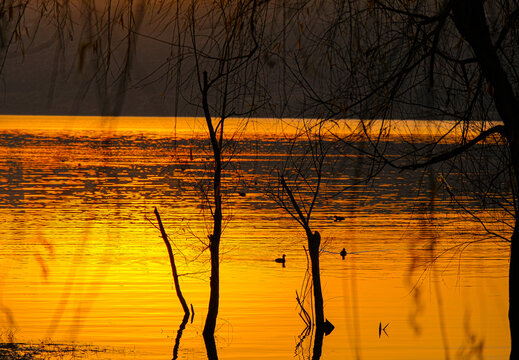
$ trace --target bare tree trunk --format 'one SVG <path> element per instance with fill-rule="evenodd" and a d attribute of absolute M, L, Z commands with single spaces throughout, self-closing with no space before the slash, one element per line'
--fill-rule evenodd
<path fill-rule="evenodd" d="M 210 339 L 214 344 L 214 334 L 219 307 L 219 249 L 221 234 L 222 215 L 221 210 L 221 199 L 219 195 L 217 200 L 215 199 L 217 203 L 215 212 L 213 226 L 213 234 L 209 235 L 210 244 L 209 244 L 211 263 L 210 292 L 208 311 L 204 328 L 203 333 L 205 340 Z M 218 174 L 218 188 L 219 186 L 220 175 L 219 173 L 215 173 L 215 181 Z"/>
<path fill-rule="evenodd" d="M 322 354 L 322 351 L 323 341 L 325 333 L 323 328 L 321 327 L 322 328 L 317 327 L 315 332 L 314 341 L 314 345 L 312 353 L 312 360 L 319 360 Z"/>
<path fill-rule="evenodd" d="M 519 101 L 516 96 L 506 73 L 502 66 L 495 47 L 492 42 L 484 10 L 484 0 L 459 0 L 453 2 L 453 16 L 455 24 L 461 34 L 470 45 L 475 53 L 478 64 L 482 72 L 492 89 L 491 93 L 497 110 L 504 124 L 507 139 L 509 145 L 516 185 L 519 184 L 519 126 L 517 120 L 517 114 L 519 114 Z M 515 294 L 519 279 L 517 267 L 517 243 L 519 236 L 519 209 L 517 209 L 517 194 L 514 192 L 516 206 L 514 231 L 511 240 L 509 279 L 509 322 L 512 346 L 509 359 L 515 359 L 513 347 L 514 339 L 518 341 L 518 329 L 519 314 L 513 304 L 517 304 L 517 298 Z"/>
<path fill-rule="evenodd" d="M 318 332 L 324 329 L 324 305 L 320 277 L 319 251 L 320 247 L 321 238 L 320 234 L 317 230 L 312 234 L 308 228 L 307 232 L 309 251 L 311 261 L 312 281 L 313 285 L 315 316 L 316 331 Z"/>
<path fill-rule="evenodd" d="M 511 340 L 511 344 L 510 359 L 516 359 L 517 345 L 514 352 L 514 338 L 516 341 L 519 337 L 518 335 L 519 327 L 519 313 L 516 306 L 512 305 L 518 303 L 517 291 L 519 278 L 519 270 L 517 265 L 517 261 L 518 252 L 517 245 L 519 241 L 519 209 L 517 209 L 517 201 L 516 199 L 515 220 L 514 231 L 512 235 L 510 247 L 509 278 L 509 310 L 508 314 Z M 513 164 L 516 186 L 519 185 L 519 144 L 517 141 L 513 141 L 511 155 Z M 517 193 L 515 191 L 513 195 L 517 197 Z"/>
<path fill-rule="evenodd" d="M 328 334 L 334 328 L 328 321 L 325 325 L 324 312 L 324 303 L 322 294 L 322 290 L 320 278 L 320 268 L 319 261 L 321 236 L 317 230 L 312 234 L 309 224 L 309 218 L 305 217 L 300 208 L 291 190 L 282 176 L 280 178 L 282 186 L 289 198 L 292 205 L 299 217 L 299 222 L 305 230 L 307 236 L 311 266 L 314 301 L 315 324 L 316 326 L 316 334 L 319 332 L 325 332 Z"/>
<path fill-rule="evenodd" d="M 210 296 L 206 320 L 203 332 L 208 358 L 212 360 L 218 359 L 214 335 L 219 308 L 219 248 L 222 230 L 222 212 L 221 189 L 221 175 L 222 171 L 221 154 L 221 142 L 218 141 L 213 125 L 208 103 L 208 95 L 209 87 L 207 77 L 207 72 L 204 71 L 203 76 L 202 99 L 203 107 L 207 125 L 210 135 L 210 139 L 213 151 L 214 165 L 213 190 L 214 194 L 213 233 L 209 237 L 209 246 L 211 261 Z M 220 138 L 223 139 L 223 124 L 220 128 Z"/>
<path fill-rule="evenodd" d="M 518 339 L 518 330 L 517 326 L 519 319 L 517 309 L 512 304 L 517 304 L 518 299 L 517 292 L 511 289 L 517 289 L 517 284 L 519 277 L 517 265 L 517 250 L 516 248 L 519 236 L 519 215 L 516 210 L 515 218 L 516 217 L 514 232 L 512 236 L 510 250 L 509 279 L 509 310 L 508 314 L 510 327 L 511 343 L 510 359 L 516 359 L 514 352 L 514 339 Z M 515 351 L 517 352 L 517 347 Z"/>
<path fill-rule="evenodd" d="M 210 296 L 207 316 L 203 332 L 204 341 L 206 345 L 207 355 L 210 360 L 218 359 L 214 335 L 219 307 L 219 242 L 214 235 L 210 235 L 210 242 L 211 266 L 210 291 Z"/>

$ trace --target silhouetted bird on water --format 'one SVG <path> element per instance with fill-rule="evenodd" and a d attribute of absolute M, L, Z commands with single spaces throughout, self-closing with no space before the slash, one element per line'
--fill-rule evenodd
<path fill-rule="evenodd" d="M 282 258 L 277 258 L 276 257 L 275 262 L 280 263 L 282 263 L 284 268 L 285 264 L 285 253 L 284 255 L 283 253 Z"/>
<path fill-rule="evenodd" d="M 344 247 L 340 253 L 340 256 L 341 254 L 343 260 L 344 260 L 347 254 L 347 251 L 345 249 Z"/>
<path fill-rule="evenodd" d="M 336 216 L 334 216 L 335 220 L 333 221 L 338 222 L 345 220 L 345 217 L 341 216 L 334 215 Z"/>

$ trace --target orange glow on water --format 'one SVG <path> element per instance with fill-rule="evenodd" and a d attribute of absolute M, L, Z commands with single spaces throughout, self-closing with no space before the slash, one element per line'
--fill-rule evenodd
<path fill-rule="evenodd" d="M 0 193 L 2 197 L 0 243 L 2 250 L 0 289 L 1 334 L 11 329 L 19 341 L 36 342 L 48 338 L 58 342 L 88 344 L 116 350 L 105 357 L 161 359 L 171 356 L 183 312 L 174 292 L 167 253 L 158 231 L 154 226 L 153 208 L 157 206 L 173 244 L 184 297 L 195 309 L 194 322 L 188 323 L 180 341 L 179 359 L 203 358 L 205 354 L 202 332 L 209 294 L 209 261 L 205 243 L 210 225 L 207 209 L 203 211 L 195 183 L 205 175 L 206 153 L 202 143 L 192 143 L 202 132 L 188 120 L 189 126 L 177 123 L 177 143 L 172 145 L 173 131 L 164 119 L 149 120 L 143 130 L 144 119 L 119 119 L 109 143 L 86 131 L 92 123 L 90 118 L 29 118 L 27 129 L 19 131 L 21 118 L 0 118 Z M 316 209 L 311 225 L 323 236 L 321 267 L 326 316 L 336 327 L 324 340 L 322 359 L 366 358 L 409 359 L 435 359 L 477 353 L 481 343 L 484 356 L 502 358 L 508 355 L 510 342 L 507 319 L 508 251 L 506 244 L 491 240 L 445 253 L 432 264 L 428 261 L 453 245 L 472 240 L 478 224 L 449 210 L 448 203 L 439 202 L 433 224 L 425 223 L 418 210 L 409 203 L 428 201 L 415 190 L 416 178 L 399 178 L 406 191 L 395 185 L 397 172 L 382 175 L 374 189 L 359 187 L 353 213 L 351 193 L 323 201 Z M 271 143 L 261 143 L 260 150 L 246 150 L 236 154 L 234 174 L 225 180 L 226 227 L 222 241 L 220 308 L 216 341 L 221 359 L 311 358 L 312 337 L 300 338 L 305 325 L 300 318 L 294 292 L 300 292 L 307 266 L 304 231 L 265 196 L 262 187 L 270 175 L 266 160 L 281 152 Z M 257 140 L 267 142 L 268 126 L 258 121 Z M 272 261 L 283 253 L 287 256 L 286 268 Z M 340 185 L 329 184 L 324 193 L 336 193 Z M 346 214 L 345 221 L 333 222 L 333 214 Z M 344 246 L 350 253 L 344 260 L 337 254 Z M 389 324 L 380 338 L 377 328 Z"/>
<path fill-rule="evenodd" d="M 113 132 L 129 131 L 134 132 L 149 132 L 165 134 L 181 138 L 207 136 L 204 118 L 176 117 L 110 117 L 88 116 L 36 116 L 0 115 L 0 130 L 14 130 L 25 129 L 47 131 L 58 131 L 62 132 L 84 130 L 102 131 L 107 135 Z M 372 136 L 387 136 L 398 141 L 402 139 L 409 140 L 411 137 L 430 140 L 430 139 L 444 137 L 443 142 L 454 141 L 464 134 L 469 137 L 481 130 L 489 128 L 492 124 L 472 124 L 472 128 L 463 128 L 458 122 L 450 121 L 410 120 L 365 120 L 361 122 L 357 119 L 330 123 L 324 127 L 324 133 L 331 131 L 340 134 L 357 134 L 362 135 L 366 133 Z M 226 130 L 228 137 L 247 138 L 261 136 L 283 135 L 288 137 L 300 134 L 309 126 L 316 126 L 320 122 L 313 119 L 302 121 L 298 119 L 285 119 L 255 118 L 251 119 L 229 118 L 226 122 Z M 444 136 L 445 132 L 450 135 Z"/>

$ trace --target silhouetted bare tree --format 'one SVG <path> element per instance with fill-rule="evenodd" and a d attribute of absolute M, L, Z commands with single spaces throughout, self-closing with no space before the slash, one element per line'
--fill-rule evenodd
<path fill-rule="evenodd" d="M 183 59 L 191 57 L 191 62 L 183 61 L 183 74 L 191 73 L 197 85 L 194 91 L 190 89 L 186 95 L 191 97 L 190 101 L 194 107 L 201 108 L 207 127 L 212 155 L 212 193 L 205 197 L 212 216 L 212 231 L 208 236 L 211 262 L 210 295 L 207 315 L 203 333 L 209 359 L 217 359 L 217 354 L 214 336 L 219 307 L 219 291 L 220 287 L 219 260 L 220 245 L 223 228 L 223 174 L 228 156 L 232 156 L 233 147 L 226 141 L 233 136 L 233 130 L 228 131 L 225 126 L 227 118 L 234 117 L 246 118 L 255 110 L 257 98 L 255 84 L 258 76 L 257 61 L 259 47 L 257 27 L 265 20 L 259 16 L 262 1 L 254 0 L 207 3 L 200 1 L 193 1 L 188 9 L 185 23 L 188 27 L 189 45 L 180 52 Z"/>
<path fill-rule="evenodd" d="M 519 236 L 519 212 L 517 190 L 519 179 L 519 123 L 516 118 L 519 111 L 518 33 L 519 3 L 514 0 L 485 1 L 481 0 L 408 1 L 376 0 L 361 2 L 349 0 L 328 3 L 310 17 L 303 11 L 299 13 L 299 23 L 309 24 L 302 33 L 301 50 L 290 53 L 291 73 L 311 104 L 329 118 L 359 118 L 369 146 L 363 151 L 381 164 L 404 170 L 412 170 L 454 162 L 473 186 L 468 193 L 481 198 L 484 206 L 503 217 L 501 223 L 512 227 L 495 231 L 480 218 L 480 222 L 486 230 L 510 242 L 509 317 L 512 341 L 518 337 L 518 311 L 515 306 L 519 276 L 517 266 L 517 244 Z M 417 145 L 415 141 L 397 156 L 387 157 L 392 119 L 426 119 L 436 135 Z M 514 358 L 516 350 L 512 345 L 510 358 Z"/>
<path fill-rule="evenodd" d="M 325 168 L 331 164 L 326 164 L 326 157 L 334 143 L 324 139 L 327 132 L 323 122 L 317 121 L 302 121 L 302 131 L 292 139 L 292 146 L 283 169 L 280 170 L 279 181 L 279 187 L 268 191 L 270 197 L 294 219 L 304 229 L 307 239 L 308 251 L 310 259 L 310 268 L 313 297 L 313 308 L 315 331 L 313 358 L 318 359 L 321 354 L 324 335 L 330 333 L 334 327 L 324 316 L 324 303 L 322 291 L 320 269 L 321 237 L 319 231 L 312 231 L 310 220 L 320 194 Z M 302 146 L 304 150 L 300 151 Z"/>

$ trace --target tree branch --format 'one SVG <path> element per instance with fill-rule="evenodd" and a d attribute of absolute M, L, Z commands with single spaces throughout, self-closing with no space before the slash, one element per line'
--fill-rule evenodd
<path fill-rule="evenodd" d="M 306 233 L 310 231 L 307 220 L 303 214 L 292 192 L 288 186 L 283 176 L 281 174 L 280 179 L 283 188 L 289 197 L 293 206 L 300 218 L 302 224 L 305 229 Z"/>
<path fill-rule="evenodd" d="M 391 165 L 402 170 L 414 170 L 420 168 L 426 167 L 440 162 L 448 160 L 459 155 L 467 150 L 479 142 L 485 139 L 489 136 L 493 134 L 498 133 L 506 138 L 504 125 L 497 125 L 481 133 L 476 137 L 467 143 L 452 150 L 442 154 L 433 157 L 427 161 L 422 163 L 412 164 L 407 165 L 403 166 L 398 166 L 388 162 Z"/>
<path fill-rule="evenodd" d="M 178 276 L 171 245 L 168 238 L 164 228 L 158 211 L 155 206 L 154 212 L 156 216 L 159 226 L 163 240 L 167 248 L 168 252 L 173 275 L 175 288 L 177 295 L 185 313 L 185 317 L 189 316 L 190 312 L 184 297 L 181 291 Z"/>

